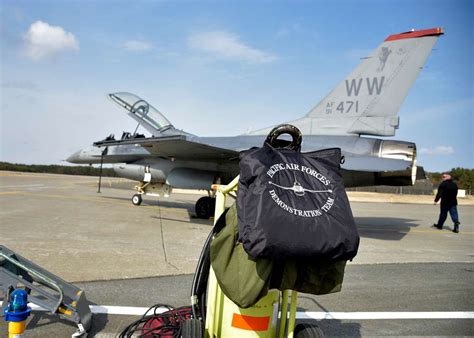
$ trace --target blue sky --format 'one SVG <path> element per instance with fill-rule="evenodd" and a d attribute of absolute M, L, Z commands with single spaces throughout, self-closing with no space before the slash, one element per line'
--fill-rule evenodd
<path fill-rule="evenodd" d="M 474 1 L 143 1 L 4 1 L 0 3 L 1 73 L 0 101 L 1 117 L 0 160 L 20 163 L 59 164 L 73 152 L 112 133 L 119 136 L 122 131 L 134 131 L 135 123 L 105 97 L 107 93 L 121 91 L 133 92 L 146 99 L 162 112 L 177 127 L 201 136 L 233 135 L 298 118 L 304 115 L 390 34 L 416 29 L 444 27 L 446 34 L 441 37 L 400 111 L 400 127 L 394 139 L 416 142 L 418 149 L 418 162 L 429 171 L 443 171 L 457 166 L 474 168 L 473 149 L 474 72 L 472 63 L 474 59 Z"/>

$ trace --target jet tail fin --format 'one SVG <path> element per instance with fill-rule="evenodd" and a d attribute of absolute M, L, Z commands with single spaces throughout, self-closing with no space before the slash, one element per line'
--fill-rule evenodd
<path fill-rule="evenodd" d="M 398 111 L 440 35 L 444 34 L 442 28 L 427 29 L 391 35 L 366 58 L 318 104 L 304 117 L 298 120 L 289 122 L 299 128 L 306 135 L 362 135 L 394 136 L 399 124 Z M 267 134 L 271 127 L 251 133 L 254 134 Z"/>

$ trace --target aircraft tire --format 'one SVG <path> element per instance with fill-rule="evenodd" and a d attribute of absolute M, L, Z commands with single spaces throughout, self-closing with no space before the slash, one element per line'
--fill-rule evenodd
<path fill-rule="evenodd" d="M 140 194 L 134 194 L 132 197 L 132 201 L 133 205 L 138 206 L 142 203 L 142 198 Z"/>
<path fill-rule="evenodd" d="M 303 323 L 296 325 L 294 331 L 294 337 L 297 338 L 324 338 L 324 334 L 320 327 L 315 324 Z"/>
<path fill-rule="evenodd" d="M 213 214 L 214 216 L 215 202 L 215 198 L 213 198 L 205 196 L 206 197 L 201 197 L 196 203 L 195 207 L 195 211 L 198 218 L 209 219 Z"/>
<path fill-rule="evenodd" d="M 203 336 L 203 330 L 202 323 L 200 320 L 196 319 L 188 319 L 182 322 L 181 338 L 202 338 Z"/>

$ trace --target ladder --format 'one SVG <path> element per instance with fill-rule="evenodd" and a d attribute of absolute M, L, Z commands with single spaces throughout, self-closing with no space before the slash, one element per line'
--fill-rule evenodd
<path fill-rule="evenodd" d="M 25 289 L 28 293 L 28 301 L 46 310 L 52 314 L 73 322 L 79 327 L 72 337 L 85 337 L 91 328 L 92 316 L 84 291 L 39 266 L 4 246 L 0 245 L 0 289 L 4 294 L 4 298 L 1 309 L 4 314 L 4 309 L 8 306 L 10 294 L 17 288 Z"/>

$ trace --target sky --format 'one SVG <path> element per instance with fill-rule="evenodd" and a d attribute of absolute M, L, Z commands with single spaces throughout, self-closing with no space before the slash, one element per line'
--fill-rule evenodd
<path fill-rule="evenodd" d="M 0 161 L 31 164 L 69 164 L 63 160 L 76 151 L 112 133 L 119 137 L 123 131 L 134 131 L 137 124 L 109 99 L 105 94 L 123 91 L 135 93 L 155 106 L 178 128 L 200 136 L 232 136 L 302 117 L 347 75 L 389 35 L 416 29 L 443 27 L 446 33 L 441 37 L 399 111 L 400 125 L 396 135 L 390 139 L 416 142 L 418 151 L 418 163 L 428 171 L 444 171 L 455 167 L 474 168 L 473 112 L 474 108 L 474 1 L 446 0 L 416 1 L 216 1 L 84 1 L 0 0 L 0 132 Z"/>

